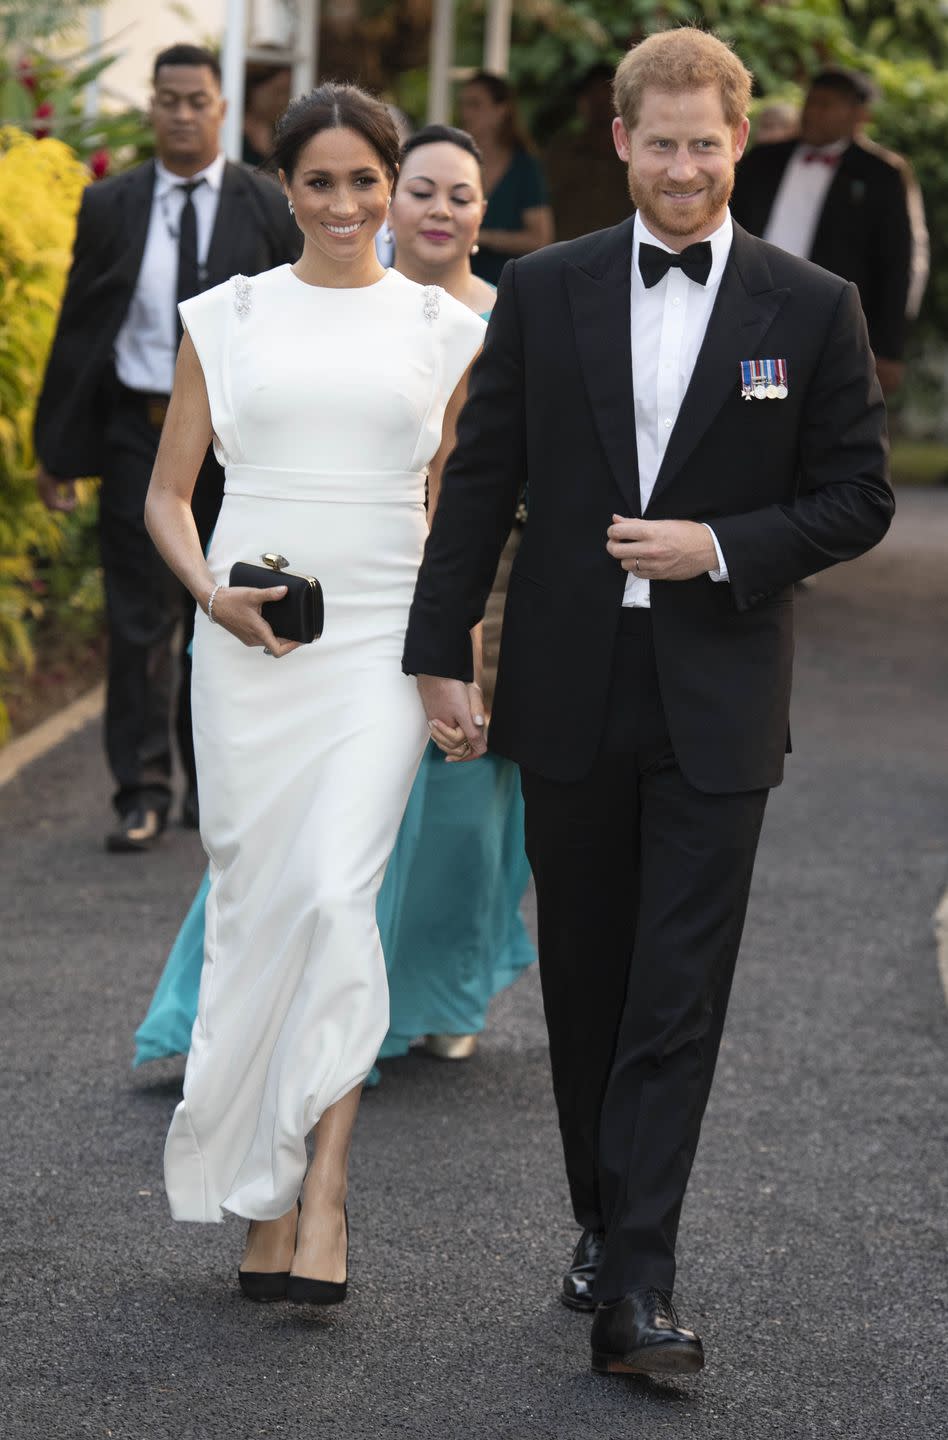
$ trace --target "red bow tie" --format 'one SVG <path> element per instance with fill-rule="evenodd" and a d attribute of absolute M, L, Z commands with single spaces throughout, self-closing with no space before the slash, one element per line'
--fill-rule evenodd
<path fill-rule="evenodd" d="M 806 152 L 803 158 L 805 164 L 817 163 L 821 163 L 831 168 L 835 168 L 839 161 L 840 157 L 838 153 L 828 153 L 813 149 Z"/>

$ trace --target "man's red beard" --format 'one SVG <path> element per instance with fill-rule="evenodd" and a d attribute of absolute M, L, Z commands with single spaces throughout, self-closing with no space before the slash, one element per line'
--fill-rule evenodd
<path fill-rule="evenodd" d="M 665 197 L 665 192 L 687 194 L 688 190 L 676 191 L 664 181 L 646 182 L 628 172 L 628 186 L 631 199 L 646 223 L 671 235 L 686 236 L 696 233 L 713 220 L 729 202 L 734 186 L 734 171 L 732 167 L 728 174 L 710 188 L 704 189 L 694 205 L 688 207 L 687 213 Z"/>

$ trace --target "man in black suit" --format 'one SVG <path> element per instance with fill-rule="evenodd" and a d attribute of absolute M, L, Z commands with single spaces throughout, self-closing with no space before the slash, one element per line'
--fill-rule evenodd
<path fill-rule="evenodd" d="M 176 302 L 240 273 L 254 274 L 299 256 L 300 237 L 278 186 L 226 161 L 219 147 L 224 108 L 217 57 L 193 45 L 175 45 L 156 58 L 151 112 L 157 159 L 85 190 L 79 215 L 72 264 L 36 417 L 35 434 L 40 494 L 51 509 L 69 509 L 75 504 L 73 476 L 101 475 L 100 540 L 110 641 L 105 745 L 115 781 L 119 824 L 106 841 L 112 851 L 150 849 L 166 824 L 171 795 L 170 709 L 175 680 L 172 649 L 176 628 L 183 623 L 183 648 L 178 685 L 177 735 L 188 787 L 183 812 L 184 823 L 197 824 L 197 798 L 190 716 L 190 661 L 186 651 L 193 626 L 193 603 L 164 565 L 144 529 L 144 501 L 169 397 L 180 333 Z M 217 518 L 223 491 L 223 472 L 210 451 L 196 485 L 193 506 L 201 540 L 206 545 Z"/>
<path fill-rule="evenodd" d="M 905 173 L 885 153 L 862 140 L 859 133 L 872 99 L 872 86 L 865 76 L 841 68 L 826 68 L 813 77 L 801 116 L 799 139 L 760 146 L 748 152 L 738 168 L 732 206 L 733 216 L 750 232 L 857 284 L 883 389 L 888 394 L 901 384 L 913 261 L 913 231 Z"/>
<path fill-rule="evenodd" d="M 655 34 L 631 51 L 616 71 L 614 138 L 638 213 L 620 226 L 541 251 L 508 265 L 459 425 L 410 614 L 403 668 L 416 677 L 434 735 L 456 760 L 477 757 L 486 746 L 470 702 L 471 628 L 479 620 L 523 483 L 531 510 L 510 579 L 490 737 L 491 749 L 520 763 L 526 808 L 526 841 L 537 889 L 541 972 L 554 1084 L 574 1214 L 583 1231 L 562 1291 L 567 1305 L 596 1311 L 591 1344 L 598 1372 L 692 1371 L 704 1363 L 700 1339 L 680 1326 L 671 1305 L 679 1217 L 716 1060 L 767 794 L 783 777 L 791 680 L 794 581 L 875 545 L 888 528 L 894 501 L 886 476 L 885 412 L 855 286 L 747 235 L 728 214 L 735 164 L 746 142 L 750 76 L 726 45 L 696 29 Z"/>

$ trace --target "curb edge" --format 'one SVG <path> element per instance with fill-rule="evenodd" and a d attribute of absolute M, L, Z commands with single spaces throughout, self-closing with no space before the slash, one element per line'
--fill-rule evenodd
<path fill-rule="evenodd" d="M 56 747 L 74 733 L 102 714 L 104 708 L 105 686 L 104 681 L 23 735 L 10 742 L 0 750 L 0 789 L 4 786 L 26 767 Z"/>

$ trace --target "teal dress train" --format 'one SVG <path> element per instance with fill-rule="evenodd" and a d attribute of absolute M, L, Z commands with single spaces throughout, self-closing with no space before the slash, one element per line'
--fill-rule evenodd
<path fill-rule="evenodd" d="M 523 842 L 523 807 L 516 766 L 494 754 L 465 765 L 448 765 L 432 743 L 423 758 L 377 903 L 377 918 L 389 977 L 391 1021 L 379 1058 L 404 1055 L 415 1038 L 429 1033 L 474 1034 L 483 1030 L 489 1001 L 537 958 L 519 908 L 530 875 Z M 209 881 L 206 873 L 172 948 L 145 1017 L 135 1036 L 135 1065 L 187 1052 L 196 1011 L 204 950 L 204 911 Z"/>

